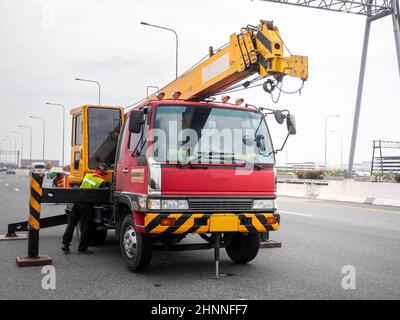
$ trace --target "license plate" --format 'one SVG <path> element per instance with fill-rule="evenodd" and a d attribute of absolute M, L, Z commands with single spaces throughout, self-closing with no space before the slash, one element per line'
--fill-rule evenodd
<path fill-rule="evenodd" d="M 234 231 L 238 231 L 238 227 L 239 223 L 238 217 L 235 215 L 212 215 L 210 219 L 210 226 L 209 231 L 212 232 L 223 232 Z"/>

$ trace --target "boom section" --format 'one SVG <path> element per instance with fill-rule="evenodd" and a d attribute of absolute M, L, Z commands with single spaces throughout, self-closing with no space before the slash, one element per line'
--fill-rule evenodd
<path fill-rule="evenodd" d="M 263 78 L 272 76 L 279 81 L 286 75 L 299 78 L 305 81 L 308 77 L 308 58 L 304 56 L 292 55 L 284 58 L 284 44 L 277 27 L 273 26 L 272 22 L 262 20 L 257 27 L 250 26 L 243 28 L 240 34 L 231 34 L 229 43 L 226 46 L 215 52 L 210 48 L 209 57 L 154 94 L 148 97 L 144 104 L 156 99 L 159 92 L 164 94 L 163 99 L 174 99 L 174 93 L 180 93 L 179 98 L 187 100 L 201 100 L 216 94 L 250 76 L 256 74 Z"/>

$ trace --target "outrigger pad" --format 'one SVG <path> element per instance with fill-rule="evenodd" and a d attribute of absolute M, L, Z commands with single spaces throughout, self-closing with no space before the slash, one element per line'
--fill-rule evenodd
<path fill-rule="evenodd" d="M 27 234 L 23 233 L 25 234 L 12 234 L 0 235 L 0 241 L 4 241 L 19 240 L 26 240 L 27 238 Z"/>
<path fill-rule="evenodd" d="M 21 256 L 16 258 L 16 262 L 19 267 L 26 267 L 37 266 L 52 265 L 52 259 L 47 255 L 39 255 L 38 257 L 34 258 L 33 258 L 26 256 Z"/>
<path fill-rule="evenodd" d="M 278 248 L 282 247 L 282 243 L 278 241 L 270 240 L 263 240 L 261 241 L 260 242 L 260 249 L 265 248 Z"/>

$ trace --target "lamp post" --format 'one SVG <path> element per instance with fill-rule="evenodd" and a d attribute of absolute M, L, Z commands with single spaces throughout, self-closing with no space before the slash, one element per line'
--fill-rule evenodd
<path fill-rule="evenodd" d="M 5 143 L 7 143 L 6 150 L 5 148 L 4 155 L 4 160 L 6 164 L 8 164 L 9 158 L 8 154 L 9 155 L 8 149 L 9 151 L 10 147 L 10 142 L 12 141 L 4 139 L 0 142 Z"/>
<path fill-rule="evenodd" d="M 343 170 L 343 133 L 340 131 L 333 130 L 330 132 L 338 134 L 340 137 L 341 153 L 341 158 L 340 169 Z"/>
<path fill-rule="evenodd" d="M 62 125 L 62 159 L 61 163 L 63 167 L 64 165 L 64 160 L 65 142 L 65 107 L 63 104 L 59 104 L 55 103 L 46 102 L 47 105 L 51 105 L 61 107 L 63 110 L 63 115 L 62 120 L 63 118 Z"/>
<path fill-rule="evenodd" d="M 30 118 L 35 119 L 39 119 L 43 121 L 43 148 L 42 159 L 44 162 L 45 158 L 45 119 L 43 117 L 33 116 L 31 114 Z"/>
<path fill-rule="evenodd" d="M 176 62 L 176 66 L 175 70 L 176 78 L 178 78 L 178 40 L 178 35 L 175 30 L 171 29 L 172 28 L 163 27 L 158 25 L 150 24 L 146 22 L 139 22 L 143 25 L 157 28 L 170 31 L 174 33 L 176 40 L 176 50 L 175 54 L 176 56 L 175 58 Z"/>
<path fill-rule="evenodd" d="M 75 78 L 76 81 L 80 81 L 96 83 L 98 86 L 98 105 L 101 106 L 101 86 L 99 82 L 95 80 L 83 79 L 79 78 Z"/>
<path fill-rule="evenodd" d="M 337 115 L 327 115 L 325 118 L 325 153 L 324 166 L 324 170 L 327 171 L 327 129 L 328 119 L 331 118 L 337 118 L 341 116 Z"/>
<path fill-rule="evenodd" d="M 14 155 L 13 163 L 15 161 L 16 163 L 16 137 L 12 136 L 7 136 L 8 139 L 12 139 L 14 142 L 14 149 L 13 147 L 12 151 Z"/>
<path fill-rule="evenodd" d="M 20 128 L 26 128 L 30 129 L 30 163 L 32 160 L 32 128 L 31 126 L 23 125 L 19 125 Z"/>
<path fill-rule="evenodd" d="M 23 158 L 23 155 L 24 151 L 23 153 L 24 144 L 23 133 L 19 131 L 12 131 L 12 133 L 17 134 L 21 136 L 21 153 L 20 158 L 19 160 Z M 18 165 L 20 165 L 20 161 L 18 161 Z"/>

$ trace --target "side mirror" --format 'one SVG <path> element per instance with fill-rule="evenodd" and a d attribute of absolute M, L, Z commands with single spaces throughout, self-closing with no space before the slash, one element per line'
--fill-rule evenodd
<path fill-rule="evenodd" d="M 264 135 L 260 134 L 257 134 L 256 139 L 255 139 L 257 147 L 261 152 L 265 152 L 266 150 L 265 138 Z"/>
<path fill-rule="evenodd" d="M 296 127 L 295 116 L 290 114 L 286 119 L 287 126 L 288 132 L 288 134 L 293 135 L 295 135 L 297 132 Z"/>
<path fill-rule="evenodd" d="M 143 117 L 144 114 L 142 110 L 132 110 L 129 116 L 129 131 L 132 133 L 140 133 L 142 124 L 144 123 L 143 118 Z"/>
<path fill-rule="evenodd" d="M 275 120 L 280 124 L 282 124 L 283 123 L 285 118 L 286 118 L 286 116 L 283 112 L 279 110 L 275 110 L 274 112 Z"/>

